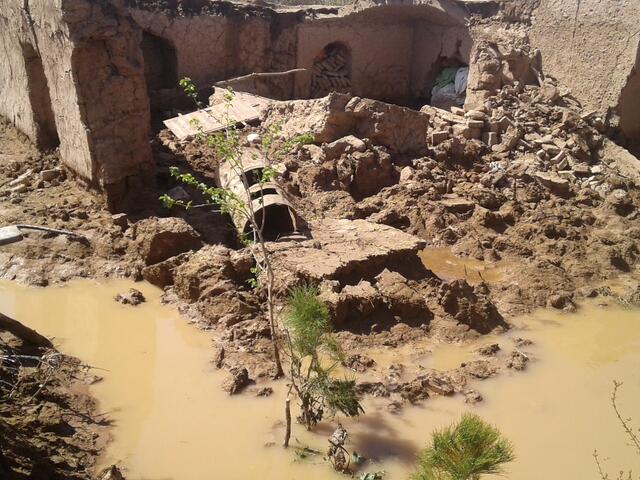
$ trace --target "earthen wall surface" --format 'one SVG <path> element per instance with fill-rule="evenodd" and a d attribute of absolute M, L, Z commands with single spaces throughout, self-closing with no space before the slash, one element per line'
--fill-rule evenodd
<path fill-rule="evenodd" d="M 636 62 L 640 40 L 640 3 L 636 0 L 582 0 L 578 2 L 571 0 L 537 0 L 539 6 L 533 12 L 529 34 L 532 45 L 541 51 L 544 72 L 555 77 L 571 89 L 573 95 L 585 105 L 605 115 L 607 111 L 617 109 L 621 94 Z"/>
<path fill-rule="evenodd" d="M 20 0 L 5 0 L 0 11 L 0 21 L 4 27 L 0 39 L 8 61 L 0 65 L 0 82 L 3 94 L 0 100 L 0 114 L 9 118 L 35 142 L 40 143 L 52 127 L 60 141 L 60 154 L 62 162 L 86 182 L 106 192 L 109 205 L 114 210 L 129 209 L 138 203 L 141 188 L 131 188 L 131 178 L 144 176 L 151 164 L 149 112 L 140 44 L 140 31 L 128 16 L 124 2 L 117 0 L 55 0 L 43 2 L 24 2 Z M 33 71 L 43 73 L 34 77 Z"/>

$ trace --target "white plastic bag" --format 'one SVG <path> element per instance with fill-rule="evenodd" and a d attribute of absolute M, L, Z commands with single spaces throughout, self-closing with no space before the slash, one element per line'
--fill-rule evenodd
<path fill-rule="evenodd" d="M 469 71 L 469 67 L 462 67 L 457 70 L 455 78 L 455 93 L 458 95 L 463 95 L 466 93 Z"/>

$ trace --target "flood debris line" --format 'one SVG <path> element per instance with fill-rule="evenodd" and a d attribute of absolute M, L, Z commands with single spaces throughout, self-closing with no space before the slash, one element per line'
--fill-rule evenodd
<path fill-rule="evenodd" d="M 81 480 L 94 479 L 93 472 L 99 450 L 106 444 L 108 423 L 98 412 L 95 403 L 86 392 L 87 385 L 97 379 L 79 360 L 62 354 L 54 349 L 50 341 L 15 320 L 0 314 L 0 439 L 0 474 L 7 479 L 27 477 L 37 479 L 60 477 Z"/>

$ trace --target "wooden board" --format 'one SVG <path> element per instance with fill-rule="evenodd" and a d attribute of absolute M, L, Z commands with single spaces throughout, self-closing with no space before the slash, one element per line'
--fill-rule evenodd
<path fill-rule="evenodd" d="M 0 245 L 5 245 L 16 242 L 22 240 L 23 236 L 19 228 L 13 225 L 9 225 L 11 226 L 0 227 Z"/>
<path fill-rule="evenodd" d="M 212 133 L 224 129 L 229 122 L 236 123 L 257 121 L 271 100 L 255 95 L 242 92 L 236 92 L 231 102 L 213 105 L 207 108 L 169 119 L 163 122 L 180 141 L 193 136 L 201 131 L 203 133 Z"/>

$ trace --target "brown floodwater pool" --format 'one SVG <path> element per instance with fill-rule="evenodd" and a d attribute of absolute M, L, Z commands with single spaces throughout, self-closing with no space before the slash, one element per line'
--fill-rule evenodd
<path fill-rule="evenodd" d="M 127 479 L 165 480 L 254 479 L 343 479 L 318 457 L 299 462 L 292 450 L 282 450 L 284 381 L 275 383 L 272 397 L 228 396 L 219 388 L 224 375 L 212 367 L 209 335 L 188 324 L 175 310 L 160 303 L 161 291 L 148 284 L 125 281 L 96 282 L 83 279 L 62 287 L 30 288 L 0 281 L 0 311 L 53 338 L 59 349 L 103 370 L 104 380 L 91 387 L 102 408 L 114 421 L 113 440 L 102 460 L 103 465 L 117 462 L 126 467 Z M 640 428 L 640 311 L 598 306 L 595 302 L 583 306 L 576 315 L 544 311 L 516 321 L 516 327 L 505 336 L 486 338 L 481 342 L 496 341 L 511 351 L 511 337 L 525 337 L 536 343 L 523 349 L 533 358 L 525 372 L 506 371 L 498 377 L 475 384 L 486 400 L 475 406 L 465 405 L 461 396 L 433 398 L 418 406 L 405 408 L 399 416 L 387 412 L 383 401 L 366 400 L 366 416 L 342 422 L 350 432 L 349 449 L 378 460 L 366 470 L 386 470 L 388 479 L 407 479 L 417 451 L 426 443 L 432 430 L 454 421 L 463 411 L 473 411 L 495 424 L 515 443 L 517 460 L 508 466 L 508 478 L 523 480 L 598 479 L 591 452 L 597 448 L 613 476 L 622 467 L 640 471 L 640 459 L 628 445 L 609 402 L 613 379 L 624 381 L 618 403 L 626 416 L 633 416 Z M 381 362 L 412 362 L 447 369 L 472 356 L 473 346 L 431 345 L 419 355 L 409 349 L 371 351 L 371 356 Z M 294 424 L 292 444 L 307 445 L 324 451 L 331 426 L 322 424 L 315 435 Z M 147 302 L 135 308 L 114 302 L 114 295 L 134 287 L 144 292 Z"/>

